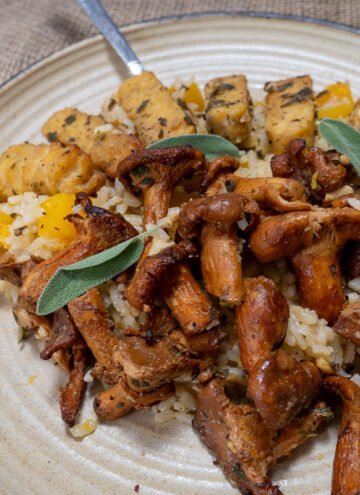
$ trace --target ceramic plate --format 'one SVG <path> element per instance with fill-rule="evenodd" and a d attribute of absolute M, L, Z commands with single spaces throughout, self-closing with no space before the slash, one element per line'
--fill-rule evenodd
<path fill-rule="evenodd" d="M 39 359 L 37 346 L 30 343 L 19 349 L 16 330 L 10 311 L 1 311 L 0 354 L 1 359 L 0 408 L 0 495 L 13 495 L 132 494 L 137 484 L 141 495 L 227 495 L 238 493 L 225 480 L 219 468 L 213 465 L 211 457 L 187 424 L 174 422 L 157 426 L 150 411 L 137 412 L 112 424 L 99 426 L 95 433 L 79 442 L 68 435 L 60 417 L 57 399 L 57 389 L 67 379 L 57 367 Z M 360 96 L 360 35 L 329 26 L 274 19 L 218 15 L 189 17 L 141 24 L 124 28 L 124 32 L 147 69 L 154 71 L 166 85 L 177 77 L 186 78 L 194 77 L 202 84 L 212 77 L 234 73 L 246 73 L 251 88 L 261 88 L 266 81 L 307 73 L 313 75 L 316 90 L 331 82 L 349 80 L 356 96 Z M 3 86 L 0 95 L 0 152 L 9 145 L 27 140 L 37 142 L 41 141 L 40 126 L 53 112 L 66 106 L 75 106 L 87 112 L 98 112 L 104 97 L 112 93 L 121 80 L 121 66 L 99 35 L 53 55 L 27 70 Z M 336 440 L 336 424 L 298 450 L 290 462 L 284 462 L 274 469 L 273 477 L 286 495 L 324 495 L 330 493 L 332 463 Z M 82 413 L 82 418 L 90 417 L 90 403 Z"/>

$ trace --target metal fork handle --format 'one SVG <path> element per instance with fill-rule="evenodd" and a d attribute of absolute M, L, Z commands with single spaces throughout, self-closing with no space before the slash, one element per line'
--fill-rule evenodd
<path fill-rule="evenodd" d="M 142 64 L 133 50 L 110 17 L 99 0 L 77 0 L 77 2 L 97 27 L 121 59 L 126 65 L 130 76 L 141 74 L 144 70 Z"/>

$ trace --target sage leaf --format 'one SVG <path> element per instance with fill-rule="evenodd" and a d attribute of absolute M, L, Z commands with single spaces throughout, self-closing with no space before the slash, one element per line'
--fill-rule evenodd
<path fill-rule="evenodd" d="M 209 134 L 187 134 L 189 135 L 184 135 L 167 138 L 153 143 L 148 146 L 149 149 L 156 148 L 164 148 L 185 145 L 192 145 L 200 150 L 208 161 L 221 156 L 228 155 L 236 157 L 240 157 L 239 149 L 229 141 L 220 136 Z"/>
<path fill-rule="evenodd" d="M 114 277 L 128 268 L 139 260 L 143 251 L 144 245 L 143 239 L 153 233 L 159 227 L 155 227 L 147 231 L 123 242 L 106 250 L 67 266 L 59 268 L 50 279 L 42 291 L 37 303 L 36 313 L 39 315 L 46 315 L 52 313 L 64 306 L 70 301 L 83 294 L 88 290 Z"/>
<path fill-rule="evenodd" d="M 319 134 L 337 151 L 348 156 L 359 177 L 360 175 L 360 133 L 358 130 L 346 123 L 335 119 L 326 118 L 320 121 L 318 125 Z"/>

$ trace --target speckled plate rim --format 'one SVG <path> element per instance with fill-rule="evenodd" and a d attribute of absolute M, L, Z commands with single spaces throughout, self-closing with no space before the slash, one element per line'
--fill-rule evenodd
<path fill-rule="evenodd" d="M 318 25 L 337 30 L 346 31 L 354 34 L 360 36 L 360 28 L 356 28 L 347 24 L 306 16 L 287 14 L 282 14 L 274 12 L 244 11 L 207 11 L 209 12 L 187 13 L 158 17 L 131 23 L 118 25 L 125 35 L 130 31 L 134 30 L 146 25 L 169 23 L 186 19 L 202 17 L 243 17 L 264 19 L 286 21 L 291 21 L 297 23 L 305 23 Z M 72 52 L 77 50 L 80 47 L 91 42 L 96 42 L 104 37 L 100 34 L 95 34 L 77 42 L 73 43 L 67 47 L 56 50 L 32 63 L 27 66 L 0 84 L 0 98 L 3 93 L 28 75 L 36 71 L 48 63 Z"/>

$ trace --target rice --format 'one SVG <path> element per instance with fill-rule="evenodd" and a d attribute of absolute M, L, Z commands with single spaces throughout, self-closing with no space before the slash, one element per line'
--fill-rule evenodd
<path fill-rule="evenodd" d="M 64 247 L 62 243 L 56 240 L 51 241 L 37 236 L 38 232 L 37 224 L 44 212 L 40 205 L 49 197 L 44 195 L 38 196 L 35 193 L 27 192 L 22 195 L 18 195 L 9 197 L 7 202 L 0 204 L 0 211 L 14 217 L 14 221 L 9 227 L 9 237 L 5 238 L 6 243 L 10 246 L 8 251 L 20 262 L 25 261 L 32 255 L 46 258 L 53 255 L 55 252 Z"/>
<path fill-rule="evenodd" d="M 191 423 L 191 414 L 195 413 L 196 405 L 195 393 L 190 386 L 179 383 L 175 383 L 175 395 L 172 397 L 152 407 L 152 411 L 154 415 L 154 419 L 156 423 L 166 423 L 175 419 L 187 423 Z"/>
<path fill-rule="evenodd" d="M 336 368 L 341 367 L 344 363 L 351 362 L 354 358 L 353 352 L 354 348 L 353 343 L 347 348 L 343 348 L 341 339 L 323 319 L 319 319 L 315 311 L 296 305 L 290 305 L 290 315 L 288 328 L 285 339 L 284 347 L 301 360 L 323 358 L 328 363 Z"/>
<path fill-rule="evenodd" d="M 240 166 L 234 173 L 234 175 L 245 178 L 271 177 L 272 173 L 270 165 L 271 155 L 269 154 L 263 158 L 259 158 L 257 152 L 253 150 L 248 150 L 250 151 L 243 152 L 240 158 Z"/>
<path fill-rule="evenodd" d="M 107 123 L 114 124 L 118 130 L 127 134 L 132 134 L 136 131 L 133 123 L 128 117 L 126 113 L 122 107 L 117 103 L 115 97 L 109 97 L 104 100 L 102 107 L 101 113 Z"/>
<path fill-rule="evenodd" d="M 87 419 L 87 420 L 81 423 L 75 424 L 73 427 L 69 428 L 69 431 L 74 438 L 80 439 L 91 434 L 95 431 L 97 427 L 97 423 L 92 419 Z"/>
<path fill-rule="evenodd" d="M 200 111 L 197 103 L 193 102 L 186 103 L 184 100 L 185 94 L 188 88 L 191 84 L 196 82 L 193 77 L 185 81 L 177 77 L 171 86 L 171 95 L 173 99 L 177 102 L 181 102 L 182 107 L 186 108 L 192 119 L 194 123 L 198 134 L 207 134 L 208 132 L 206 123 L 205 114 Z M 199 88 L 204 98 L 203 92 L 199 86 Z"/>
<path fill-rule="evenodd" d="M 141 312 L 129 304 L 124 295 L 126 288 L 125 284 L 121 283 L 116 283 L 112 281 L 109 281 L 99 286 L 99 289 L 110 318 L 113 322 L 114 326 L 114 333 L 119 336 L 121 336 L 124 329 L 130 327 L 139 330 L 141 325 L 145 324 L 147 316 L 145 312 Z"/>

